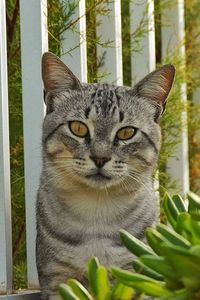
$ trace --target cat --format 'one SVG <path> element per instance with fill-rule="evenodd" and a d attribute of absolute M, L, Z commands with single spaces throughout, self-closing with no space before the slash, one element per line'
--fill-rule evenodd
<path fill-rule="evenodd" d="M 72 277 L 84 282 L 85 266 L 90 256 L 97 256 L 102 264 L 108 266 L 115 265 L 129 270 L 133 257 L 120 242 L 119 231 L 121 227 L 143 241 L 146 227 L 155 225 L 158 220 L 159 210 L 155 193 L 153 188 L 152 175 L 155 169 L 161 142 L 159 120 L 165 108 L 166 100 L 172 86 L 175 73 L 174 65 L 166 65 L 148 75 L 132 88 L 107 84 L 95 83 L 91 84 L 81 83 L 63 62 L 52 53 L 48 52 L 43 54 L 42 63 L 42 74 L 45 92 L 46 114 L 43 125 L 43 166 L 38 193 L 36 209 L 37 226 L 36 256 L 39 281 L 42 292 L 42 299 L 48 300 L 59 299 L 58 290 L 58 285 Z"/>

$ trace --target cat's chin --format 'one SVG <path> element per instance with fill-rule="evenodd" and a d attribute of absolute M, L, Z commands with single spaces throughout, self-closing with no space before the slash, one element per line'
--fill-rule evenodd
<path fill-rule="evenodd" d="M 116 187 L 119 183 L 119 181 L 114 179 L 114 178 L 104 175 L 100 174 L 95 174 L 93 175 L 86 175 L 85 177 L 79 178 L 81 182 L 87 185 L 87 187 L 94 189 L 98 189 L 103 190 L 108 189 L 114 187 Z"/>
<path fill-rule="evenodd" d="M 102 182 L 103 180 L 103 182 L 107 181 L 106 182 L 111 180 L 112 178 L 103 174 L 99 173 L 95 173 L 97 174 L 90 175 L 86 175 L 85 177 L 92 180 L 96 182 L 96 181 L 98 182 Z"/>
<path fill-rule="evenodd" d="M 86 179 L 85 183 L 89 186 L 93 188 L 105 189 L 103 188 L 111 186 L 113 185 L 113 181 L 112 178 L 101 174 L 96 174 L 94 175 L 89 175 L 85 177 Z"/>
<path fill-rule="evenodd" d="M 88 188 L 94 190 L 94 189 L 97 190 L 97 189 L 102 190 L 106 190 L 110 189 L 115 188 L 121 184 L 122 179 L 118 177 L 117 179 L 115 176 L 110 176 L 102 171 L 98 171 L 94 173 L 84 174 L 82 174 L 76 171 L 73 177 L 70 176 L 66 178 L 66 181 L 69 183 L 70 180 L 71 182 L 72 187 L 73 185 L 77 188 L 78 187 L 80 188 L 82 185 L 82 188 L 86 187 L 86 190 L 84 191 L 88 191 Z"/>

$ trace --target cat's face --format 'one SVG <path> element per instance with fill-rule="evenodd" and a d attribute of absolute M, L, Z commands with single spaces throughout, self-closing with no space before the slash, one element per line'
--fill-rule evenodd
<path fill-rule="evenodd" d="M 173 81 L 174 69 L 171 65 L 165 66 L 159 70 L 149 75 L 132 89 L 105 84 L 81 84 L 78 80 L 64 64 L 52 54 L 46 53 L 43 57 L 43 77 L 46 94 L 47 113 L 44 123 L 43 137 L 45 158 L 45 163 L 52 175 L 64 184 L 64 179 L 79 182 L 93 188 L 107 188 L 120 185 L 125 189 L 130 190 L 130 186 L 146 180 L 152 172 L 156 163 L 160 146 L 160 130 L 158 122 Z"/>

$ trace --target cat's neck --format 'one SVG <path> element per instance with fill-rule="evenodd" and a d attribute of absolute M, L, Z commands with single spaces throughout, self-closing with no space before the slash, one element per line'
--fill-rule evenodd
<path fill-rule="evenodd" d="M 97 215 L 107 218 L 113 217 L 122 214 L 128 207 L 136 205 L 139 200 L 137 199 L 145 199 L 147 194 L 150 195 L 154 192 L 152 187 L 152 183 L 150 181 L 145 184 L 145 186 L 141 184 L 136 186 L 131 188 L 133 189 L 125 190 L 119 186 L 107 189 L 93 189 L 81 184 L 77 186 L 75 185 L 66 184 L 65 187 L 59 187 L 53 188 L 53 192 L 55 193 L 57 200 L 64 209 L 68 209 L 69 208 L 75 212 L 79 215 L 90 219 L 96 218 Z"/>

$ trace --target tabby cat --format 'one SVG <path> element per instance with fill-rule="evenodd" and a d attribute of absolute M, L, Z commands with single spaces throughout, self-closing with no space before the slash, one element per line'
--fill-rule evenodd
<path fill-rule="evenodd" d="M 159 152 L 161 138 L 159 120 L 165 108 L 166 100 L 172 86 L 175 70 L 172 65 L 166 65 L 148 75 L 133 88 L 97 83 L 91 84 L 81 83 L 60 59 L 50 52 L 43 54 L 42 63 L 42 74 L 45 92 L 46 114 L 43 126 L 43 167 L 37 201 L 37 240 L 36 247 L 37 265 L 43 300 L 60 299 L 58 293 L 58 284 L 65 281 L 72 276 L 84 282 L 84 268 L 89 258 L 94 255 L 98 257 L 101 263 L 107 266 L 114 265 L 128 269 L 132 257 L 121 243 L 119 236 L 119 229 L 124 228 L 136 237 L 143 240 L 145 228 L 154 225 L 158 219 L 158 210 L 156 197 L 152 183 L 152 174 L 155 168 Z"/>

